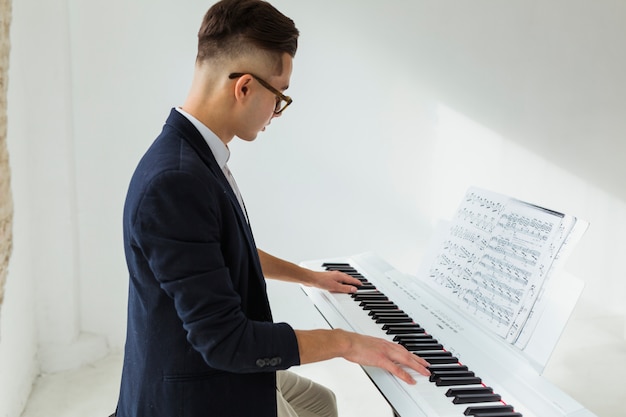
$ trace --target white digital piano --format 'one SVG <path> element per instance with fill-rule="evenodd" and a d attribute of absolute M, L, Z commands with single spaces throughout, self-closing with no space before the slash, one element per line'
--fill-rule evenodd
<path fill-rule="evenodd" d="M 408 385 L 386 371 L 372 367 L 362 367 L 399 417 L 594 417 L 593 413 L 543 378 L 541 374 L 582 291 L 582 282 L 571 275 L 560 272 L 558 267 L 573 244 L 587 228 L 584 222 L 566 215 L 480 189 L 470 189 L 453 220 L 442 228 L 416 275 L 401 273 L 376 254 L 368 253 L 347 257 L 303 262 L 303 266 L 316 270 L 338 270 L 358 278 L 362 283 L 355 294 L 336 294 L 310 287 L 301 287 L 331 327 L 380 337 L 401 344 L 430 363 L 431 377 L 412 373 L 418 384 Z"/>

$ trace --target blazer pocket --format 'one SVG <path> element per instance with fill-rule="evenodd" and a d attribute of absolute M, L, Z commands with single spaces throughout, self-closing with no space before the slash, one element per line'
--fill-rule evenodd
<path fill-rule="evenodd" d="M 177 382 L 189 382 L 209 380 L 211 379 L 225 374 L 225 372 L 217 370 L 206 372 L 201 373 L 187 374 L 181 374 L 163 375 L 163 381 L 166 382 L 176 383 Z"/>

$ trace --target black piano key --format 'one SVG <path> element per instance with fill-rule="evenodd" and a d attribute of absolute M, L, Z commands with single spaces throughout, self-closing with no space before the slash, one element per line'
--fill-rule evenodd
<path fill-rule="evenodd" d="M 443 345 L 439 343 L 435 340 L 434 339 L 430 340 L 427 339 L 423 340 L 411 340 L 401 341 L 398 343 L 403 345 L 424 346 L 437 346 L 436 350 L 444 350 Z"/>
<path fill-rule="evenodd" d="M 337 271 L 342 272 L 349 275 L 360 275 L 359 270 L 358 272 L 355 268 L 348 266 L 347 267 L 341 266 L 335 266 L 331 267 L 327 267 L 326 270 L 331 271 Z"/>
<path fill-rule="evenodd" d="M 449 388 L 445 395 L 448 397 L 454 397 L 458 395 L 471 394 L 489 394 L 493 393 L 493 389 L 490 387 L 458 387 L 454 388 Z"/>
<path fill-rule="evenodd" d="M 432 335 L 424 334 L 409 334 L 405 335 L 398 335 L 394 336 L 393 341 L 401 343 L 401 342 L 420 341 L 429 341 L 434 343 L 438 343 L 439 342 L 435 339 L 434 339 Z"/>
<path fill-rule="evenodd" d="M 429 378 L 430 382 L 435 382 L 438 378 L 445 377 L 473 377 L 475 376 L 474 372 L 470 371 L 431 371 L 431 374 Z"/>
<path fill-rule="evenodd" d="M 423 327 L 418 324 L 420 323 L 416 323 L 414 322 L 410 324 L 400 324 L 397 326 L 395 327 L 399 327 L 412 328 L 420 329 Z"/>
<path fill-rule="evenodd" d="M 370 313 L 369 315 L 372 319 L 373 320 L 390 318 L 407 319 L 409 320 L 396 323 L 397 324 L 410 324 L 414 323 L 412 319 L 407 315 L 404 313 L 396 313 L 391 311 L 388 313 L 384 313 L 380 312 L 374 313 Z"/>
<path fill-rule="evenodd" d="M 407 319 L 411 321 L 409 321 L 396 323 L 394 324 L 412 324 L 413 320 L 405 314 L 395 314 L 373 313 L 369 314 L 369 315 L 372 320 L 382 319 L 389 318 L 389 319 L 394 318 L 398 318 Z M 389 323 L 392 325 L 395 323 Z"/>
<path fill-rule="evenodd" d="M 374 309 L 382 310 L 384 309 L 393 310 L 397 310 L 399 309 L 397 305 L 392 302 L 388 302 L 384 303 L 383 302 L 379 302 L 377 303 L 369 303 L 366 305 L 362 305 L 362 309 L 368 311 Z"/>
<path fill-rule="evenodd" d="M 458 365 L 433 365 L 427 368 L 432 372 L 441 371 L 468 371 L 468 367 L 464 365 L 456 364 Z M 472 388 L 463 387 L 458 389 L 465 390 L 470 389 Z M 451 391 L 452 389 L 448 390 Z"/>
<path fill-rule="evenodd" d="M 364 291 L 360 292 L 358 291 L 354 293 L 350 294 L 352 295 L 350 296 L 356 300 L 358 296 L 359 297 L 378 296 L 378 295 L 383 296 L 384 296 L 382 292 L 375 290 L 372 290 L 368 291 Z M 386 299 L 388 300 L 389 299 L 385 296 L 385 299 Z"/>
<path fill-rule="evenodd" d="M 368 283 L 362 283 L 362 285 L 355 287 L 359 290 L 358 291 L 370 290 L 374 290 L 377 288 L 373 285 Z"/>
<path fill-rule="evenodd" d="M 369 310 L 371 316 L 379 318 L 384 317 L 399 317 L 410 318 L 408 314 L 401 310 Z M 411 320 L 411 324 L 415 324 L 412 319 Z"/>
<path fill-rule="evenodd" d="M 439 358 L 442 357 L 452 357 L 452 353 L 447 351 L 431 351 L 418 355 L 422 357 L 428 356 L 426 357 L 435 357 Z M 457 359 L 459 358 L 454 358 Z"/>
<path fill-rule="evenodd" d="M 451 364 L 458 363 L 458 358 L 450 356 L 451 357 L 440 356 L 418 355 L 419 356 L 430 364 L 432 365 L 437 364 Z"/>
<path fill-rule="evenodd" d="M 422 343 L 413 343 L 410 341 L 399 341 L 401 342 L 396 342 L 407 349 L 415 347 L 417 348 L 422 347 L 425 345 Z M 426 342 L 433 342 L 429 344 L 437 345 L 440 345 L 437 341 L 433 339 L 432 341 L 426 340 L 423 341 Z M 438 349 L 435 349 L 435 351 L 439 351 L 444 349 L 442 347 Z"/>
<path fill-rule="evenodd" d="M 430 339 L 426 338 L 424 339 L 415 339 L 399 340 L 398 343 L 402 345 L 414 345 L 418 346 L 423 345 L 440 345 L 441 347 L 435 350 L 441 350 L 443 349 L 443 345 L 436 340 L 438 339 Z"/>
<path fill-rule="evenodd" d="M 331 268 L 327 268 L 326 267 L 327 271 L 336 271 L 348 274 L 348 275 L 354 273 L 359 271 L 357 271 L 351 268 L 333 267 Z"/>
<path fill-rule="evenodd" d="M 406 347 L 408 345 L 412 344 L 416 345 L 425 344 L 439 344 L 439 343 L 436 339 L 430 338 L 425 338 L 423 339 L 415 339 L 397 340 L 393 340 L 395 341 L 399 344 Z"/>
<path fill-rule="evenodd" d="M 378 300 L 387 301 L 389 300 L 387 296 L 385 294 L 381 293 L 354 293 L 353 297 L 355 301 Z"/>
<path fill-rule="evenodd" d="M 402 319 L 404 320 L 393 322 L 380 322 L 384 325 L 405 324 L 409 324 L 414 323 L 412 319 L 406 315 L 401 315 L 403 314 L 398 315 L 388 314 L 390 315 L 380 314 L 374 314 L 370 316 L 370 318 L 375 321 L 381 319 Z"/>
<path fill-rule="evenodd" d="M 490 394 L 460 394 L 454 398 L 452 402 L 455 404 L 465 404 L 480 403 L 497 402 L 501 401 L 501 396 L 497 394 L 492 393 Z"/>
<path fill-rule="evenodd" d="M 366 310 L 370 316 L 377 315 L 397 315 L 401 314 L 409 317 L 403 310 L 383 307 L 384 308 L 378 308 L 374 307 Z M 371 302 L 362 302 L 359 306 L 364 309 L 364 307 L 373 305 Z"/>
<path fill-rule="evenodd" d="M 380 305 L 385 306 L 392 305 L 396 306 L 394 302 L 390 300 L 381 300 L 376 299 L 372 300 L 362 300 L 360 303 L 361 306 L 370 305 Z"/>
<path fill-rule="evenodd" d="M 469 416 L 476 416 L 481 414 L 486 415 L 495 415 L 495 413 L 505 413 L 510 412 L 508 413 L 514 412 L 513 406 L 509 405 L 495 405 L 491 406 L 470 406 L 464 411 L 464 415 Z M 501 415 L 508 416 L 507 414 L 503 414 Z"/>
<path fill-rule="evenodd" d="M 420 333 L 425 333 L 425 330 L 420 328 L 416 329 L 404 328 L 400 327 L 396 327 L 392 325 L 386 325 L 384 326 L 388 326 L 386 330 L 385 328 L 387 334 L 391 335 L 410 334 L 417 333 L 422 332 Z"/>
<path fill-rule="evenodd" d="M 404 324 L 406 325 L 398 324 L 393 325 L 388 323 L 387 325 L 383 325 L 382 329 L 388 333 L 386 334 L 396 335 L 400 335 L 405 334 L 403 335 L 414 334 L 422 334 L 426 332 L 422 327 L 417 324 Z"/>
<path fill-rule="evenodd" d="M 406 344 L 402 344 L 406 349 L 412 352 L 438 351 L 442 350 L 443 346 L 440 344 L 414 344 L 408 343 Z"/>
<path fill-rule="evenodd" d="M 393 327 L 409 329 L 418 329 L 425 330 L 417 323 L 413 323 L 409 324 L 404 324 L 393 326 Z M 387 328 L 383 327 L 383 330 L 387 330 Z M 420 331 L 417 333 L 425 333 L 421 331 Z"/>
<path fill-rule="evenodd" d="M 372 284 L 365 284 L 362 282 L 360 286 L 357 287 L 357 293 L 353 293 L 352 295 L 369 294 L 373 294 L 382 293 Z"/>
<path fill-rule="evenodd" d="M 435 380 L 435 385 L 440 386 L 449 386 L 464 385 L 468 385 L 481 384 L 482 380 L 478 377 L 440 377 Z"/>
<path fill-rule="evenodd" d="M 354 272 L 358 273 L 359 271 L 354 267 L 348 264 L 346 265 L 338 264 L 334 264 L 336 265 L 330 265 L 326 267 L 326 269 L 339 270 L 343 272 Z"/>
<path fill-rule="evenodd" d="M 402 310 L 392 310 L 384 309 L 380 310 L 376 309 L 372 309 L 374 310 L 369 310 L 368 315 L 373 316 L 400 316 L 409 317 L 407 313 Z"/>
<path fill-rule="evenodd" d="M 524 416 L 520 413 L 514 412 L 498 412 L 494 413 L 482 413 L 474 414 L 474 417 L 522 417 Z"/>
<path fill-rule="evenodd" d="M 391 318 L 395 317 L 396 318 L 400 317 L 405 318 L 410 318 L 408 314 L 401 310 L 369 310 L 367 314 L 371 316 L 374 318 L 383 318 L 387 317 Z M 410 323 L 414 323 L 412 319 Z"/>
<path fill-rule="evenodd" d="M 394 340 L 397 336 L 398 339 L 393 341 L 400 343 L 413 343 L 417 344 L 434 343 L 439 343 L 439 341 L 429 334 L 423 333 L 417 334 L 401 334 L 394 336 Z"/>
<path fill-rule="evenodd" d="M 411 318 L 407 317 L 379 317 L 381 318 L 377 318 L 375 322 L 379 324 L 389 324 L 408 323 L 412 323 L 413 321 Z"/>

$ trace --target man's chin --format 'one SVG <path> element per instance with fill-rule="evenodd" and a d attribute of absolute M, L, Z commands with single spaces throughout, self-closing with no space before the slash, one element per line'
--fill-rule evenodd
<path fill-rule="evenodd" d="M 240 139 L 247 142 L 251 142 L 258 138 L 258 134 L 257 132 L 257 134 L 249 136 L 244 136 L 246 137 L 240 136 L 238 136 L 239 138 Z"/>

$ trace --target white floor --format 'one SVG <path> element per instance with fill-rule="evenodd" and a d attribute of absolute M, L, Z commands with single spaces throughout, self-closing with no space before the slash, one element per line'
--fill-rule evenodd
<path fill-rule="evenodd" d="M 554 383 L 600 417 L 626 417 L 626 382 L 626 342 L 624 338 L 624 317 L 609 317 L 593 320 L 578 318 L 575 313 L 568 325 L 546 370 L 545 377 Z M 42 376 L 38 379 L 26 409 L 21 417 L 108 417 L 114 409 L 118 391 L 122 355 L 117 353 L 77 370 Z M 334 390 L 338 398 L 341 417 L 391 417 L 392 413 L 385 401 L 358 366 L 338 359 L 322 364 L 309 365 L 299 368 L 298 372 L 310 377 Z M 275 316 L 279 317 L 291 309 L 290 300 L 274 295 Z M 319 323 L 314 320 L 303 325 L 316 327 Z M 298 309 L 307 308 L 299 304 Z"/>

